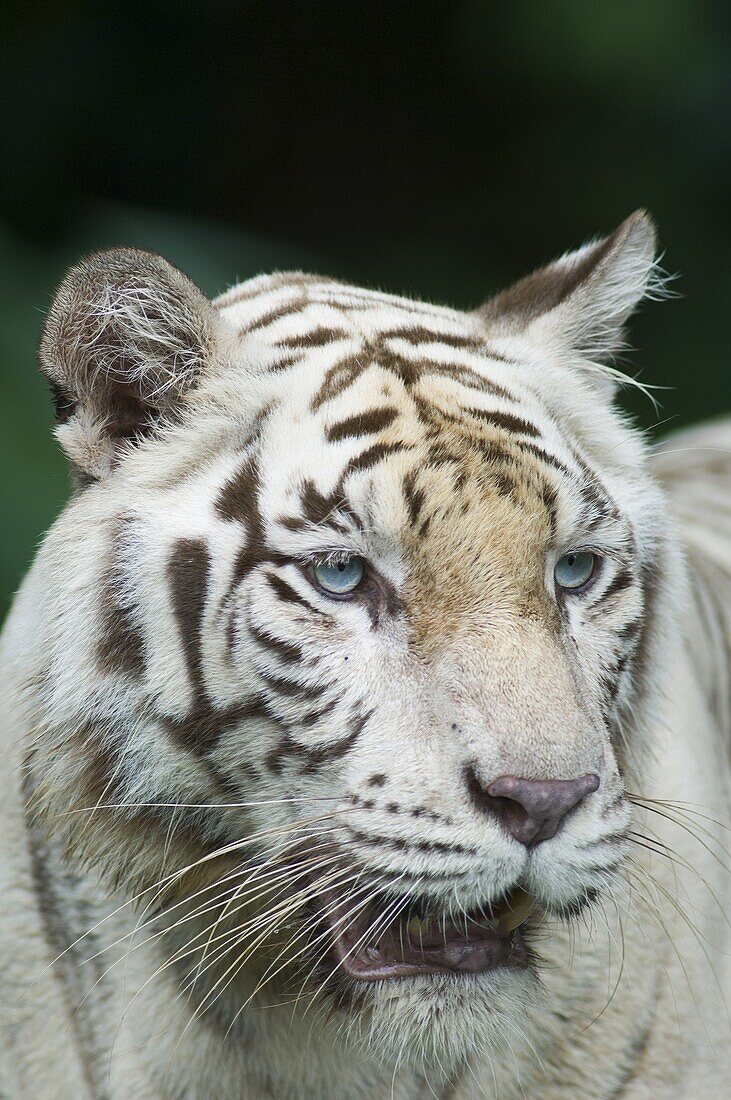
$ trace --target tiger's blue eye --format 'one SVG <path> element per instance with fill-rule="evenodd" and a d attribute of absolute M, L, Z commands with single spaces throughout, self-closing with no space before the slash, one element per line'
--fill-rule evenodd
<path fill-rule="evenodd" d="M 352 556 L 333 561 L 316 563 L 313 567 L 312 572 L 318 584 L 325 592 L 335 595 L 346 595 L 354 591 L 362 581 L 365 573 L 365 564 L 363 558 Z"/>
<path fill-rule="evenodd" d="M 582 588 L 591 578 L 595 571 L 598 561 L 597 555 L 588 551 L 572 551 L 565 554 L 557 561 L 554 572 L 555 583 L 560 588 L 567 590 L 574 590 Z"/>

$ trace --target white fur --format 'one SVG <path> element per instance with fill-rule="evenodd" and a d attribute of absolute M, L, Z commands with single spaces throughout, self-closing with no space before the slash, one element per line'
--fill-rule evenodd
<path fill-rule="evenodd" d="M 727 687 L 731 532 L 718 517 L 728 502 L 728 423 L 681 443 L 680 458 L 657 461 L 668 490 L 659 485 L 640 436 L 611 408 L 607 386 L 596 388 L 585 356 L 607 355 L 652 273 L 652 236 L 637 217 L 620 229 L 604 259 L 560 305 L 526 320 L 458 312 L 296 276 L 263 277 L 227 292 L 214 323 L 195 299 L 188 330 L 218 333 L 218 344 L 179 348 L 173 315 L 160 331 L 146 327 L 144 296 L 100 296 L 101 308 L 149 345 L 165 346 L 165 375 L 135 352 L 134 382 L 151 398 L 177 387 L 171 414 L 147 440 L 110 449 L 84 403 L 59 433 L 74 462 L 99 479 L 76 496 L 48 535 L 9 618 L 1 649 L 5 751 L 0 966 L 8 992 L 1 1004 L 0 1084 L 11 1097 L 110 1096 L 417 1100 L 421 1096 L 614 1100 L 725 1096 L 731 1085 L 724 992 L 729 990 L 727 903 L 731 894 L 722 848 L 729 792 Z M 220 996 L 213 1018 L 196 1020 L 166 964 L 193 932 L 213 936 L 210 916 L 174 928 L 170 915 L 126 947 L 141 910 L 129 898 L 187 861 L 185 840 L 176 836 L 174 804 L 135 833 L 140 804 L 167 796 L 177 804 L 206 802 L 200 821 L 217 839 L 273 860 L 284 850 L 283 830 L 317 817 L 304 833 L 311 845 L 339 843 L 355 863 L 397 874 L 459 873 L 462 877 L 409 888 L 457 914 L 499 895 L 519 881 L 553 913 L 597 887 L 601 901 L 571 925 L 546 915 L 535 932 L 541 980 L 524 971 L 413 978 L 361 988 L 348 1009 L 320 997 L 291 1006 L 275 981 L 258 989 L 269 959 L 262 949 Z M 556 531 L 541 567 L 542 515 L 527 508 L 539 474 L 519 465 L 514 496 L 499 495 L 486 468 L 458 449 L 473 509 L 456 518 L 452 475 L 433 461 L 410 395 L 392 371 L 373 365 L 331 401 L 312 405 L 330 369 L 382 339 L 405 362 L 464 366 L 501 388 L 493 394 L 437 372 L 415 385 L 433 410 L 473 409 L 527 419 L 539 428 L 541 445 L 572 477 L 549 463 L 540 468 L 556 495 Z M 551 628 L 555 556 L 592 535 L 607 549 L 606 588 L 625 557 L 656 576 L 656 602 L 646 610 L 644 678 L 624 677 L 609 718 L 602 718 L 601 682 L 623 626 L 644 607 L 638 585 L 614 603 L 572 603 L 558 632 Z M 271 712 L 227 727 L 207 759 L 181 748 L 169 732 L 196 704 L 170 588 L 169 562 L 182 539 L 206 544 L 212 562 L 200 632 L 200 676 L 220 712 L 263 691 Z M 470 804 L 460 776 L 467 762 L 478 762 L 480 774 L 567 778 L 595 770 L 602 783 L 551 841 L 525 850 Z M 316 594 L 297 561 L 341 550 L 364 555 L 407 607 L 374 626 L 365 607 Z M 28 750 L 51 837 L 41 859 L 68 941 L 82 935 L 111 971 L 100 978 L 74 947 L 60 965 L 33 885 L 32 835 L 23 819 L 20 771 Z M 266 536 L 283 560 L 256 565 L 231 589 L 238 556 L 256 525 L 250 515 L 228 520 L 215 505 L 223 487 L 256 461 L 263 472 L 258 501 Z M 369 441 L 351 436 L 325 443 L 327 429 L 380 404 L 394 405 L 403 450 L 342 481 L 343 468 Z M 143 641 L 144 675 L 98 665 L 111 553 L 121 554 L 115 597 Z M 365 704 L 370 713 L 352 749 L 323 768 L 244 771 L 277 749 L 284 721 L 305 753 L 336 741 Z M 364 526 L 342 511 L 338 535 L 316 522 L 293 526 L 308 479 L 325 499 L 339 484 Z M 403 484 L 415 470 L 427 479 L 429 502 L 450 517 L 416 541 L 409 531 Z M 302 726 L 298 697 L 262 686 L 264 675 L 323 690 L 328 717 Z M 580 487 L 595 474 L 618 508 L 598 524 L 587 521 Z M 94 807 L 82 804 L 95 750 L 115 763 Z M 271 570 L 329 618 L 293 611 L 265 580 Z M 252 640 L 252 626 L 303 652 L 297 669 Z M 209 764 L 241 788 L 246 807 L 226 807 L 211 779 Z M 418 325 L 445 337 L 424 343 L 385 333 Z M 96 360 L 104 385 L 114 383 L 116 348 Z M 624 790 L 665 801 L 656 812 L 626 802 Z M 388 773 L 386 791 L 363 805 L 373 773 Z M 343 335 L 306 350 L 305 338 L 323 327 Z M 302 356 L 281 373 L 268 369 L 291 353 L 302 339 Z M 656 851 L 626 839 L 629 818 Z M 380 837 L 380 846 L 353 840 L 347 826 Z M 528 615 L 516 611 L 525 592 L 535 600 Z M 582 251 L 556 262 L 559 269 L 582 262 Z M 93 359 L 93 341 L 67 359 Z M 406 830 L 419 849 L 393 847 Z M 295 311 L 251 327 L 288 303 Z M 75 1015 L 68 994 L 87 1000 Z M 695 836 L 678 824 L 687 810 Z M 433 842 L 461 846 L 441 855 Z M 266 408 L 255 444 L 249 434 Z M 71 846 L 69 873 L 59 849 Z"/>

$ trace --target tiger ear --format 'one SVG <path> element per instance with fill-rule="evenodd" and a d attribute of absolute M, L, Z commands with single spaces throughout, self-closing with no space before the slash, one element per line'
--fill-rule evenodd
<path fill-rule="evenodd" d="M 181 272 L 157 254 L 129 248 L 119 248 L 91 254 L 69 270 L 57 290 L 43 328 L 39 348 L 40 368 L 52 388 L 56 406 L 56 434 L 77 476 L 83 480 L 102 478 L 113 468 L 124 448 L 154 431 L 157 425 L 173 417 L 180 401 L 227 342 L 224 323 L 208 298 Z"/>
<path fill-rule="evenodd" d="M 646 293 L 657 283 L 655 259 L 655 231 L 649 216 L 643 211 L 637 211 L 624 221 L 613 234 L 568 253 L 523 279 L 488 301 L 479 312 L 492 332 L 502 335 L 520 335 L 561 355 L 587 359 L 599 364 L 609 360 L 622 348 L 624 324 Z"/>

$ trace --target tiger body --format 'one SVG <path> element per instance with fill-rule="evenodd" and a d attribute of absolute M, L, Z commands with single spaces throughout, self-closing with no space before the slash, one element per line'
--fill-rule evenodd
<path fill-rule="evenodd" d="M 534 282 L 470 315 L 300 274 L 259 277 L 204 305 L 177 278 L 149 272 L 146 298 L 119 259 L 101 288 L 95 268 L 59 297 L 41 344 L 41 364 L 59 396 L 59 434 L 80 488 L 48 535 L 11 611 L 2 642 L 3 739 L 0 1094 L 15 1098 L 366 1098 L 572 1096 L 606 1100 L 730 1095 L 728 904 L 731 888 L 722 850 L 729 791 L 731 607 L 731 422 L 695 430 L 654 457 L 612 406 L 613 381 L 587 351 L 631 310 L 652 269 L 647 222 L 635 218 L 609 239 L 557 263 Z M 344 939 L 353 926 L 372 947 L 410 906 L 468 919 L 518 888 L 532 906 L 501 965 L 452 963 L 444 918 L 444 955 L 422 973 L 416 955 L 408 975 L 371 979 L 365 949 Z M 542 844 L 524 844 L 505 833 L 489 780 L 506 775 L 565 782 L 589 773 L 598 785 Z M 600 547 L 598 576 L 581 596 L 557 594 L 550 570 L 562 546 Z M 355 600 L 320 591 L 313 582 L 312 564 L 346 559 L 369 563 Z"/>

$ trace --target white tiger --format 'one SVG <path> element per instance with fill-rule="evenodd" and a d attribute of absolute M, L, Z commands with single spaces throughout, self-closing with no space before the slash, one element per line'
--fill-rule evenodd
<path fill-rule="evenodd" d="M 211 303 L 162 257 L 125 248 L 89 256 L 67 274 L 47 315 L 40 364 L 56 395 L 58 434 L 78 490 L 47 536 L 12 610 L 1 645 L 3 739 L 0 934 L 0 1093 L 7 1098 L 354 1100 L 358 1098 L 718 1098 L 731 1095 L 729 877 L 724 845 L 730 769 L 731 422 L 682 435 L 657 457 L 613 406 L 622 324 L 654 282 L 654 232 L 640 212 L 609 237 L 570 253 L 468 314 L 296 273 L 255 278 Z"/>

